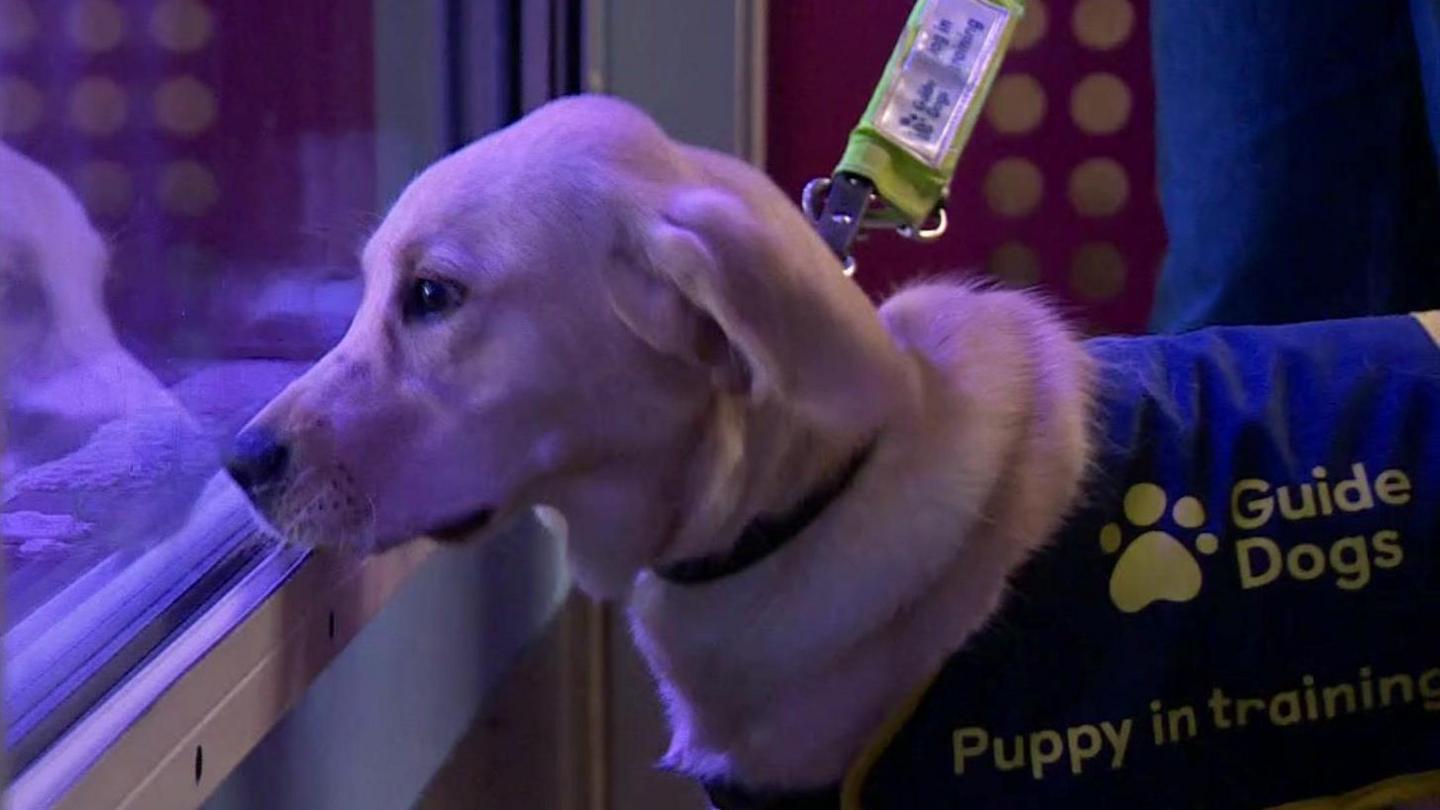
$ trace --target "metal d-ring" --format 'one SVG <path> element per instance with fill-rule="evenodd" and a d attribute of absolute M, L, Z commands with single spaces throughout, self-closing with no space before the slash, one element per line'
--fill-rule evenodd
<path fill-rule="evenodd" d="M 933 225 L 928 223 L 917 228 L 907 224 L 899 226 L 896 231 L 900 236 L 917 242 L 926 243 L 933 242 L 941 238 L 946 232 L 948 228 L 948 216 L 945 207 L 937 207 L 937 217 Z"/>

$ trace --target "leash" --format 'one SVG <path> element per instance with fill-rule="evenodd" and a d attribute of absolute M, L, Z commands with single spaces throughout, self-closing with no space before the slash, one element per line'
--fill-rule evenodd
<path fill-rule="evenodd" d="M 801 206 L 851 277 L 857 266 L 851 247 L 865 229 L 890 230 L 909 240 L 932 243 L 945 234 L 950 223 L 944 202 L 960 156 L 971 135 L 1023 9 L 1023 0 L 918 0 L 867 107 L 831 177 L 812 179 L 802 191 Z"/>

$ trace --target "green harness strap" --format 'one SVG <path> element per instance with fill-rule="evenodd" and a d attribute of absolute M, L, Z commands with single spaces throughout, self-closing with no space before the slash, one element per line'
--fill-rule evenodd
<path fill-rule="evenodd" d="M 1023 9 L 1023 0 L 918 0 L 862 118 L 852 132 L 833 177 L 814 180 L 805 189 L 803 204 L 829 245 L 845 263 L 847 275 L 855 266 L 849 250 L 861 228 L 889 228 L 908 238 L 931 242 L 944 232 L 947 221 L 943 204 L 961 152 L 969 139 Z M 816 211 L 821 195 L 825 196 L 824 207 Z"/>

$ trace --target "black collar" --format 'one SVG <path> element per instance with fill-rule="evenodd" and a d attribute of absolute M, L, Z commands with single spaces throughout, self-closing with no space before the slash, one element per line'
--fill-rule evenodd
<path fill-rule="evenodd" d="M 706 782 L 704 786 L 708 798 L 715 810 L 841 810 L 841 790 L 839 786 L 802 791 L 787 792 L 749 791 L 730 784 Z"/>
<path fill-rule="evenodd" d="M 693 585 L 708 583 L 741 572 L 777 551 L 807 527 L 850 486 L 870 456 L 875 443 L 871 441 L 855 454 L 838 473 L 804 498 L 789 512 L 773 517 L 758 517 L 745 528 L 739 539 L 728 552 L 680 561 L 654 569 L 658 576 L 674 584 Z"/>

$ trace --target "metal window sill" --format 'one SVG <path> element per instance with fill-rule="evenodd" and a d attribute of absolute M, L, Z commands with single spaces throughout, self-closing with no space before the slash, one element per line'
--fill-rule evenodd
<path fill-rule="evenodd" d="M 111 693 L 13 781 L 5 799 L 11 808 L 181 808 L 198 806 L 295 703 L 317 676 L 382 608 L 434 550 L 432 542 L 421 540 L 359 563 L 288 548 L 277 549 Z"/>

